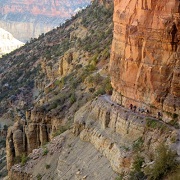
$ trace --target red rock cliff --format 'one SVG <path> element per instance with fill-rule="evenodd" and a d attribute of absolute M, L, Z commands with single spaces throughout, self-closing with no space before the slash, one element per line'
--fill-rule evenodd
<path fill-rule="evenodd" d="M 138 107 L 146 108 L 155 113 L 162 111 L 165 119 L 169 121 L 171 117 L 176 116 L 180 113 L 180 48 L 179 44 L 180 36 L 180 2 L 176 0 L 114 0 L 114 34 L 110 64 L 110 68 L 112 79 L 112 84 L 114 91 L 112 98 L 115 101 L 123 105 L 128 106 L 132 103 Z"/>

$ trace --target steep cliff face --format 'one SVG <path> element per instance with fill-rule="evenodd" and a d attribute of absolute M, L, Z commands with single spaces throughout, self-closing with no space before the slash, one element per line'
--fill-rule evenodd
<path fill-rule="evenodd" d="M 180 30 L 179 1 L 175 0 L 167 0 L 163 1 L 151 0 L 148 1 L 144 0 L 114 0 L 114 37 L 112 45 L 112 51 L 111 55 L 110 68 L 112 80 L 112 84 L 114 91 L 112 99 L 117 102 L 127 107 L 131 104 L 141 108 L 147 109 L 156 115 L 159 110 L 163 113 L 163 119 L 168 122 L 174 116 L 180 113 L 180 60 L 180 50 L 179 46 L 180 34 Z"/>
<path fill-rule="evenodd" d="M 64 21 L 69 18 L 76 13 L 78 9 L 87 6 L 90 2 L 90 0 L 81 1 L 81 0 L 75 1 L 77 0 L 59 1 L 61 0 L 51 1 L 45 1 L 47 0 L 39 1 L 15 1 L 12 0 L 8 1 L 1 1 L 0 4 L 0 27 L 2 27 L 13 34 L 17 39 L 24 41 L 29 40 L 27 39 L 38 37 L 40 34 L 45 33 L 49 31 L 53 28 L 57 26 Z"/>

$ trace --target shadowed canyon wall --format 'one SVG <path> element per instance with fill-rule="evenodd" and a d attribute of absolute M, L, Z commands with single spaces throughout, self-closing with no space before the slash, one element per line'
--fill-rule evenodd
<path fill-rule="evenodd" d="M 114 35 L 111 55 L 110 68 L 112 80 L 112 84 L 114 91 L 112 99 L 117 102 L 127 107 L 131 104 L 141 107 L 146 108 L 155 114 L 159 111 L 163 111 L 164 118 L 168 121 L 173 114 L 179 114 L 180 112 L 180 58 L 180 49 L 179 45 L 180 35 L 180 30 L 179 1 L 175 0 L 167 0 L 163 1 L 159 0 L 114 0 Z"/>

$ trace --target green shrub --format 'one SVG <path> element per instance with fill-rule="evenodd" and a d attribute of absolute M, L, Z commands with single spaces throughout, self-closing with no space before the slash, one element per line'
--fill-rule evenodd
<path fill-rule="evenodd" d="M 72 104 L 76 102 L 76 97 L 75 93 L 73 93 L 70 98 L 70 103 Z"/>
<path fill-rule="evenodd" d="M 101 87 L 99 88 L 98 89 L 95 93 L 95 96 L 102 95 L 106 93 L 104 88 Z"/>
<path fill-rule="evenodd" d="M 21 158 L 21 165 L 24 166 L 28 159 L 28 158 L 24 153 Z"/>
<path fill-rule="evenodd" d="M 49 152 L 47 148 L 44 148 L 43 151 L 43 156 L 48 154 L 48 152 Z"/>
<path fill-rule="evenodd" d="M 116 180 L 123 180 L 123 176 L 119 175 L 119 176 L 114 179 Z"/>
<path fill-rule="evenodd" d="M 91 83 L 95 85 L 96 86 L 102 82 L 102 78 L 98 72 L 96 75 L 92 75 L 88 77 L 88 83 Z"/>
<path fill-rule="evenodd" d="M 70 128 L 70 125 L 68 124 L 64 126 L 61 126 L 57 129 L 59 130 L 55 130 L 57 131 L 53 134 L 53 137 L 57 136 L 61 134 Z"/>
<path fill-rule="evenodd" d="M 41 180 L 42 178 L 42 176 L 43 175 L 39 174 L 36 176 L 37 180 Z"/>
<path fill-rule="evenodd" d="M 144 140 L 143 141 L 142 137 L 138 138 L 135 142 L 134 140 L 133 146 L 132 149 L 133 147 L 133 151 L 137 151 L 136 152 L 141 150 L 143 146 Z"/>
<path fill-rule="evenodd" d="M 158 147 L 155 155 L 154 164 L 153 163 L 152 167 L 147 167 L 145 170 L 146 175 L 147 173 L 148 179 L 156 180 L 163 179 L 163 177 L 164 177 L 174 169 L 177 167 L 177 164 L 175 160 L 176 154 L 169 149 L 168 147 L 163 144 Z"/>
<path fill-rule="evenodd" d="M 110 79 L 109 77 L 105 79 L 104 82 L 104 88 L 106 92 L 106 93 L 111 95 L 113 90 Z"/>
<path fill-rule="evenodd" d="M 174 119 L 168 123 L 169 125 L 173 126 L 177 129 L 179 129 L 180 127 L 177 119 Z"/>
<path fill-rule="evenodd" d="M 136 180 L 143 179 L 145 175 L 144 174 L 142 171 L 142 167 L 144 160 L 144 158 L 138 155 L 134 158 L 133 166 L 132 167 L 132 171 L 130 173 L 130 180 Z"/>
<path fill-rule="evenodd" d="M 174 118 L 172 119 L 177 119 L 179 115 L 175 113 L 173 113 L 172 117 Z"/>
<path fill-rule="evenodd" d="M 58 105 L 58 104 L 55 100 L 53 103 L 52 101 L 52 105 L 51 103 L 48 109 L 49 111 L 56 108 Z"/>
<path fill-rule="evenodd" d="M 6 140 L 5 139 L 1 139 L 0 142 L 0 148 L 7 146 L 6 145 Z"/>
<path fill-rule="evenodd" d="M 86 66 L 86 71 L 91 72 L 95 71 L 96 70 L 96 66 L 92 64 L 90 64 Z"/>
<path fill-rule="evenodd" d="M 46 164 L 45 167 L 47 169 L 49 169 L 50 168 L 50 164 Z"/>
<path fill-rule="evenodd" d="M 146 124 L 148 128 L 153 128 L 151 129 L 160 128 L 161 125 L 159 121 L 154 119 L 148 118 L 146 118 Z"/>

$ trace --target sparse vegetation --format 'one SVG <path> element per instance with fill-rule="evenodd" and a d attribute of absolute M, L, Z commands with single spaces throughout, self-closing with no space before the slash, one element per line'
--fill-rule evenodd
<path fill-rule="evenodd" d="M 134 159 L 133 165 L 132 167 L 132 171 L 130 173 L 130 180 L 137 180 L 144 179 L 145 177 L 145 176 L 142 170 L 142 166 L 144 161 L 144 158 L 142 157 L 138 154 L 137 154 Z"/>
<path fill-rule="evenodd" d="M 75 101 L 76 103 L 76 96 L 74 92 L 72 95 L 71 93 L 70 102 L 72 105 Z"/>
<path fill-rule="evenodd" d="M 123 180 L 123 175 L 119 175 L 119 176 L 114 179 L 116 180 Z"/>
<path fill-rule="evenodd" d="M 57 131 L 53 134 L 53 137 L 57 136 L 61 134 L 70 128 L 70 125 L 68 124 L 64 126 L 61 126 L 57 129 L 59 130 L 55 130 Z"/>
<path fill-rule="evenodd" d="M 45 146 L 43 149 L 43 156 L 47 155 L 49 151 L 48 150 Z"/>
<path fill-rule="evenodd" d="M 156 119 L 147 118 L 146 120 L 147 124 L 146 122 L 148 128 L 152 128 L 153 129 L 161 127 L 160 126 L 160 125 L 159 121 L 155 120 Z"/>
<path fill-rule="evenodd" d="M 28 159 L 28 158 L 24 153 L 21 157 L 21 165 L 24 166 Z"/>
<path fill-rule="evenodd" d="M 39 174 L 36 176 L 37 180 L 41 180 L 42 178 L 42 176 L 43 175 Z"/>
<path fill-rule="evenodd" d="M 154 119 L 150 118 L 146 118 L 146 124 L 147 128 L 152 130 L 156 129 L 160 130 L 161 133 L 166 132 L 169 130 L 168 126 L 164 123 L 159 121 L 159 120 Z"/>
<path fill-rule="evenodd" d="M 139 138 L 135 141 L 134 141 L 132 149 L 134 149 L 132 150 L 136 152 L 141 150 L 143 146 L 144 141 L 142 137 Z"/>
<path fill-rule="evenodd" d="M 145 171 L 145 172 L 149 179 L 157 180 L 162 179 L 169 174 L 173 172 L 173 170 L 177 168 L 177 163 L 175 159 L 176 155 L 176 154 L 169 149 L 166 145 L 162 144 L 157 148 L 157 150 L 155 156 L 154 162 L 152 166 L 146 168 Z"/>
<path fill-rule="evenodd" d="M 50 164 L 46 164 L 45 167 L 47 169 L 49 169 L 51 167 Z"/>
<path fill-rule="evenodd" d="M 175 127 L 177 130 L 178 128 L 179 130 L 180 126 L 177 119 L 172 119 L 174 120 L 171 120 L 168 124 Z"/>

